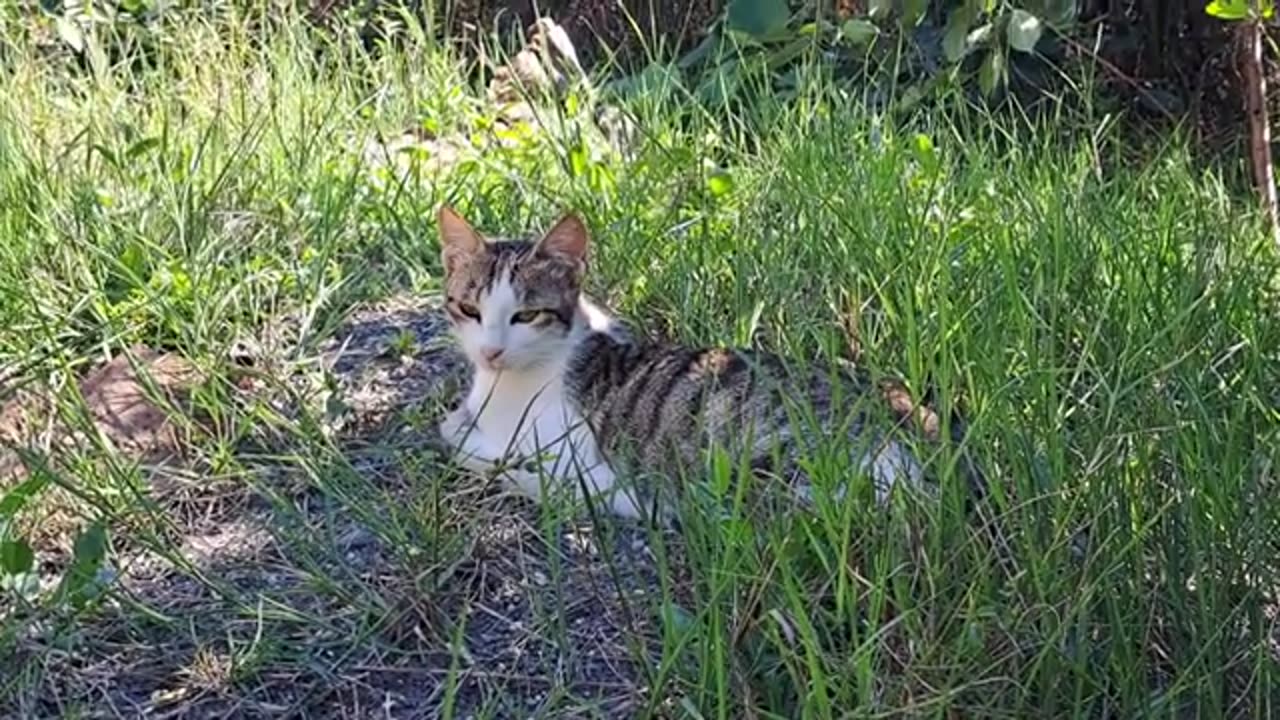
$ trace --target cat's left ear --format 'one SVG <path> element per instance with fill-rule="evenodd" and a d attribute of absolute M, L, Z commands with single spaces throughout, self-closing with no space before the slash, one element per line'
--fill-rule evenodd
<path fill-rule="evenodd" d="M 540 254 L 568 259 L 585 267 L 590 243 L 589 231 L 581 219 L 572 213 L 565 216 L 552 227 L 536 245 L 536 251 Z"/>

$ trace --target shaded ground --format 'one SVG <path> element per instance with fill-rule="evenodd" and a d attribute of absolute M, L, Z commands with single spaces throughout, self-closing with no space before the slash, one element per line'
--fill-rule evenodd
<path fill-rule="evenodd" d="M 461 716 L 626 717 L 646 698 L 645 677 L 655 635 L 652 610 L 659 572 L 647 530 L 618 524 L 597 530 L 588 520 L 559 519 L 474 478 L 453 475 L 431 449 L 430 430 L 444 394 L 456 391 L 462 365 L 441 339 L 443 321 L 431 303 L 400 298 L 355 312 L 312 363 L 294 363 L 289 385 L 327 389 L 303 395 L 307 406 L 340 407 L 321 416 L 324 431 L 257 432 L 244 444 L 234 472 L 218 476 L 200 456 L 142 470 L 156 492 L 115 525 L 116 553 L 108 557 L 120 581 L 105 603 L 77 618 L 59 618 L 8 608 L 21 622 L 4 699 L 5 715 L 116 717 L 434 717 L 449 705 Z M 47 586 L 65 563 L 65 552 L 51 539 L 38 549 Z M 261 379 L 252 386 L 257 401 L 270 382 Z"/>

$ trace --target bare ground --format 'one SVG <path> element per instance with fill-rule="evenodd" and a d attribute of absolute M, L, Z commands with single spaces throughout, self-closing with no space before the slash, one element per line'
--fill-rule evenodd
<path fill-rule="evenodd" d="M 637 526 L 547 512 L 482 480 L 450 471 L 431 441 L 434 419 L 461 382 L 462 364 L 442 338 L 444 323 L 431 301 L 400 298 L 358 310 L 309 361 L 285 360 L 278 341 L 253 342 L 254 368 L 233 384 L 242 395 L 241 438 L 231 462 L 208 450 L 133 468 L 142 491 L 113 521 L 107 596 L 77 616 L 0 605 L 10 629 L 0 689 L 0 713 L 24 717 L 440 717 L 451 709 L 456 717 L 628 717 L 650 699 L 646 690 L 656 654 L 655 614 L 661 583 L 654 542 L 673 553 L 674 542 Z M 68 533 L 83 524 L 86 503 L 66 502 L 59 511 L 78 518 L 37 541 L 44 586 L 51 586 L 67 563 Z M 266 420 L 284 415 L 295 422 L 285 431 Z"/>

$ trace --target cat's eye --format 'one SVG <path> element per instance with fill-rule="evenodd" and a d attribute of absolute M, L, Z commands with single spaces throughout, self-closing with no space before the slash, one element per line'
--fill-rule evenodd
<path fill-rule="evenodd" d="M 514 314 L 511 319 L 511 324 L 524 324 L 531 323 L 539 317 L 543 312 L 539 310 L 523 310 Z"/>
<path fill-rule="evenodd" d="M 479 321 L 481 316 L 478 308 L 470 303 L 462 302 L 456 302 L 455 304 L 459 312 L 466 317 Z"/>

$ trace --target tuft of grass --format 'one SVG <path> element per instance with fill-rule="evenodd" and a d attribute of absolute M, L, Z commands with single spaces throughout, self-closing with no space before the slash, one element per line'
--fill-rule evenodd
<path fill-rule="evenodd" d="M 1276 712 L 1277 598 L 1280 345 L 1276 254 L 1254 213 L 1175 141 L 1140 154 L 1112 130 L 1064 136 L 1050 116 L 1033 126 L 987 117 L 881 117 L 811 72 L 788 104 L 763 100 L 730 116 L 699 104 L 671 73 L 645 76 L 652 86 L 626 101 L 641 133 L 630 157 L 592 139 L 589 106 L 541 108 L 548 131 L 502 127 L 457 58 L 414 31 L 369 52 L 306 28 L 225 10 L 173 26 L 145 63 L 126 55 L 100 66 L 45 52 L 30 33 L 4 32 L 0 127 L 0 399 L 36 394 L 91 438 L 74 450 L 44 451 L 53 488 L 22 512 L 34 518 L 57 502 L 80 523 L 36 552 L 44 569 L 64 569 L 75 528 L 100 520 L 111 534 L 103 596 L 79 609 L 6 595 L 0 706 L 24 714 L 77 714 L 106 701 L 246 713 L 368 708 L 369 699 L 445 716 L 969 717 L 1270 717 Z M 741 473 L 730 458 L 711 463 L 702 479 L 724 502 L 687 497 L 676 536 L 506 500 L 448 468 L 425 439 L 443 396 L 438 326 L 424 319 L 441 277 L 431 217 L 446 198 L 492 233 L 528 233 L 572 207 L 595 229 L 591 290 L 641 326 L 687 343 L 758 344 L 807 363 L 853 354 L 859 363 L 962 408 L 972 431 L 965 444 L 991 482 L 984 510 L 997 533 L 968 513 L 949 450 L 932 461 L 944 489 L 938 504 L 902 497 L 888 509 L 821 498 L 814 514 L 765 516 L 735 493 Z M 137 343 L 178 353 L 205 371 L 190 412 L 190 462 L 166 475 L 115 450 L 88 422 L 72 379 Z M 380 355 L 334 363 L 332 339 L 364 337 Z M 401 133 L 462 139 L 455 159 L 431 141 L 388 151 Z M 819 485 L 834 485 L 853 474 L 826 453 L 813 461 Z M 420 300 L 367 315 L 365 305 L 408 293 Z M 250 371 L 233 354 L 247 339 L 260 348 Z M 371 367 L 388 375 L 366 387 L 351 379 Z"/>

